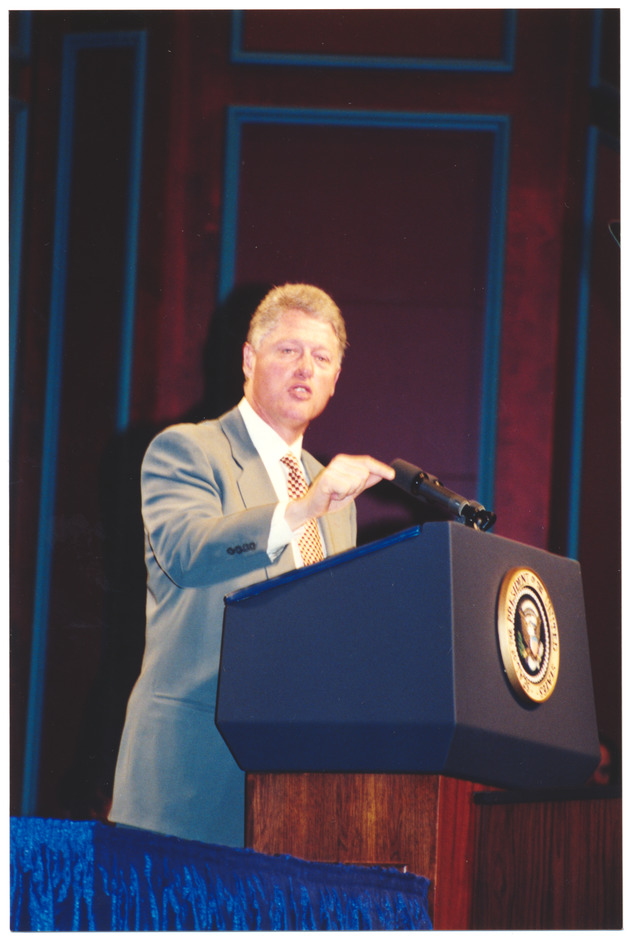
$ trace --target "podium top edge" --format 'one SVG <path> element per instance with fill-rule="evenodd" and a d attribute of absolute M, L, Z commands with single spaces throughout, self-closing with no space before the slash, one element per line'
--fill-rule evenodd
<path fill-rule="evenodd" d="M 339 553 L 330 556 L 315 564 L 305 567 L 295 569 L 271 579 L 259 582 L 226 595 L 224 599 L 225 605 L 235 604 L 245 599 L 305 577 L 309 577 L 316 572 L 332 568 L 355 558 L 370 554 L 401 542 L 415 538 L 421 533 L 421 526 L 417 525 L 379 540 Z"/>
<path fill-rule="evenodd" d="M 275 577 L 260 581 L 225 595 L 223 600 L 226 607 L 276 588 L 341 565 L 360 557 L 369 555 L 406 541 L 411 541 L 421 535 L 424 529 L 431 530 L 448 530 L 447 539 L 451 539 L 456 531 L 485 539 L 507 543 L 532 553 L 558 558 L 582 570 L 578 560 L 557 555 L 542 548 L 529 545 L 488 532 L 482 532 L 463 524 L 461 520 L 432 521 L 407 528 L 391 535 L 339 553 L 334 554 L 315 564 L 291 570 Z"/>

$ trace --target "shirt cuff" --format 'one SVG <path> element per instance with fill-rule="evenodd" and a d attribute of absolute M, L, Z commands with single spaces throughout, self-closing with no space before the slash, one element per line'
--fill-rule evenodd
<path fill-rule="evenodd" d="M 293 531 L 290 527 L 285 518 L 286 509 L 290 501 L 286 500 L 277 504 L 273 514 L 270 529 L 267 548 L 267 553 L 272 561 L 275 561 L 277 557 L 284 549 L 287 545 L 300 536 L 302 530 Z"/>

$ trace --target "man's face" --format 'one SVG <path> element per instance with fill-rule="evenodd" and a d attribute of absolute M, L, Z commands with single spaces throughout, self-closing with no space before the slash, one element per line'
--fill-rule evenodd
<path fill-rule="evenodd" d="M 289 445 L 305 431 L 309 423 L 323 411 L 332 395 L 340 372 L 338 340 L 330 324 L 318 320 L 299 310 L 287 310 L 274 329 L 263 338 L 256 352 L 249 343 L 245 343 L 243 351 L 243 370 L 246 377 L 245 396 L 254 409 Z"/>

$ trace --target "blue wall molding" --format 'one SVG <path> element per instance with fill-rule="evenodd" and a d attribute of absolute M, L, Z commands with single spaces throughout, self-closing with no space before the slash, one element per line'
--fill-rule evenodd
<path fill-rule="evenodd" d="M 591 12 L 592 20 L 591 57 L 589 81 L 590 87 L 594 90 L 599 90 L 611 94 L 619 100 L 620 94 L 620 89 L 612 85 L 603 78 L 601 72 L 601 65 L 603 49 L 604 35 L 604 9 L 596 9 Z"/>
<path fill-rule="evenodd" d="M 566 555 L 578 560 L 580 545 L 580 524 L 584 446 L 589 324 L 590 316 L 591 276 L 593 245 L 593 232 L 598 176 L 598 151 L 601 146 L 607 146 L 618 152 L 620 143 L 592 124 L 588 130 L 585 158 L 583 207 L 582 214 L 582 236 L 578 284 L 578 294 L 576 316 L 576 327 L 571 428 L 570 465 L 568 487 L 568 517 L 566 541 Z"/>
<path fill-rule="evenodd" d="M 516 32 L 516 10 L 504 10 L 501 57 L 497 59 L 476 60 L 472 59 L 437 58 L 355 55 L 253 51 L 243 50 L 244 11 L 233 11 L 232 23 L 231 61 L 237 64 L 337 67 L 381 69 L 399 69 L 433 71 L 476 72 L 512 72 L 514 67 Z"/>
<path fill-rule="evenodd" d="M 22 797 L 22 815 L 31 815 L 36 812 L 43 712 L 51 578 L 61 399 L 70 203 L 73 171 L 73 145 L 78 54 L 86 50 L 131 48 L 134 58 L 134 77 L 132 90 L 132 125 L 128 171 L 127 209 L 124 284 L 122 300 L 117 411 L 117 427 L 122 430 L 128 422 L 131 381 L 136 279 L 137 251 L 146 61 L 146 35 L 143 30 L 111 33 L 69 34 L 64 38 L 60 100 L 61 104 L 58 145 L 51 287 L 39 512 L 29 684 L 26 723 L 26 737 Z"/>
<path fill-rule="evenodd" d="M 10 56 L 12 60 L 19 60 L 26 61 L 30 58 L 32 42 L 32 11 L 10 11 L 11 20 L 16 23 L 15 32 L 10 45 Z"/>
<path fill-rule="evenodd" d="M 219 302 L 224 301 L 235 285 L 238 232 L 238 210 L 242 131 L 246 124 L 299 124 L 352 127 L 358 126 L 384 129 L 407 128 L 489 133 L 493 135 L 493 158 L 491 203 L 489 217 L 489 233 L 486 300 L 480 412 L 480 430 L 477 498 L 486 506 L 493 507 L 496 452 L 501 328 L 509 166 L 510 120 L 508 116 L 401 112 L 375 112 L 317 109 L 292 109 L 236 106 L 228 109 L 227 122 L 224 197 L 219 278 Z"/>
<path fill-rule="evenodd" d="M 566 554 L 573 559 L 579 558 L 580 538 L 580 514 L 581 508 L 585 409 L 587 370 L 589 317 L 593 244 L 593 228 L 597 183 L 597 159 L 599 147 L 605 145 L 619 152 L 620 142 L 592 123 L 588 129 L 585 149 L 582 220 L 582 234 L 576 316 L 576 328 L 571 427 L 570 464 L 568 486 L 568 517 L 566 537 Z M 591 48 L 590 87 L 595 90 L 611 91 L 619 100 L 619 91 L 602 81 L 600 72 L 603 36 L 603 10 L 592 10 L 593 28 Z"/>

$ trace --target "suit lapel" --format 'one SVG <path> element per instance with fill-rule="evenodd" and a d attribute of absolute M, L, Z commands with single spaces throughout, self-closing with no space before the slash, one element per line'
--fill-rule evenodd
<path fill-rule="evenodd" d="M 230 444 L 235 467 L 235 481 L 241 494 L 244 504 L 247 508 L 277 502 L 277 495 L 266 470 L 264 464 L 252 442 L 238 408 L 234 408 L 218 420 Z M 294 569 L 292 553 L 285 550 L 273 564 L 265 566 L 266 577 L 271 578 Z"/>
<path fill-rule="evenodd" d="M 263 463 L 248 434 L 243 420 L 238 408 L 234 408 L 218 420 L 230 444 L 236 468 L 235 477 L 244 502 L 247 507 L 276 502 L 277 496 Z M 327 553 L 333 554 L 349 549 L 347 533 L 348 524 L 345 513 L 333 513 L 319 519 Z M 302 451 L 302 457 L 310 482 L 314 479 L 324 467 L 308 451 Z M 284 552 L 278 562 L 278 567 L 274 566 L 273 575 L 293 567 L 290 552 Z"/>
<path fill-rule="evenodd" d="M 246 506 L 248 507 L 275 502 L 277 498 L 275 491 L 267 473 L 264 464 L 252 442 L 239 411 L 237 407 L 219 419 L 222 428 L 230 443 L 234 460 L 238 469 L 235 475 L 236 481 Z"/>

